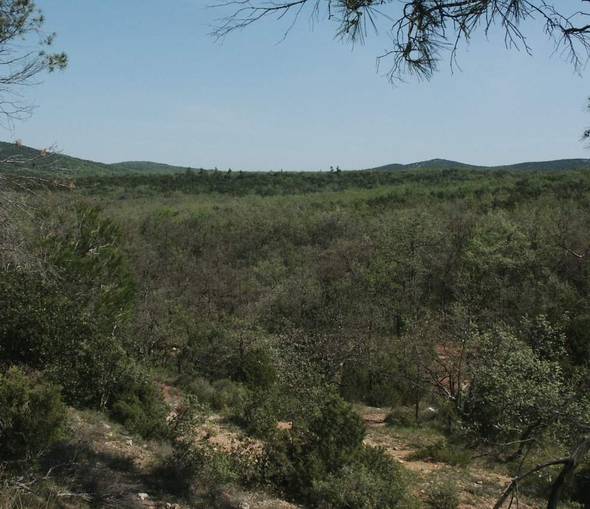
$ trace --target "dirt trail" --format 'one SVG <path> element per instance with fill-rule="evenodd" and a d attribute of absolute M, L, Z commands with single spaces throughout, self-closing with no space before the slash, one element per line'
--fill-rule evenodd
<path fill-rule="evenodd" d="M 364 443 L 369 446 L 382 448 L 386 453 L 396 460 L 414 475 L 413 490 L 418 498 L 425 500 L 430 486 L 438 479 L 452 479 L 458 485 L 461 500 L 460 509 L 475 509 L 492 508 L 500 494 L 510 481 L 510 477 L 485 468 L 482 464 L 475 462 L 465 468 L 455 467 L 446 464 L 410 458 L 420 448 L 416 443 L 416 436 L 411 437 L 388 426 L 386 422 L 388 414 L 388 409 L 361 406 L 356 408 L 368 429 Z M 536 509 L 544 507 L 543 503 L 520 498 L 519 509 Z"/>
<path fill-rule="evenodd" d="M 419 499 L 426 500 L 430 487 L 438 480 L 450 480 L 456 483 L 460 492 L 461 504 L 459 509 L 474 509 L 491 508 L 499 495 L 510 481 L 509 477 L 488 469 L 480 463 L 474 462 L 465 468 L 453 467 L 444 463 L 410 458 L 420 447 L 441 437 L 425 430 L 417 429 L 410 433 L 387 425 L 388 408 L 361 407 L 356 407 L 368 430 L 364 442 L 368 446 L 381 448 L 412 474 L 412 490 Z M 195 440 L 204 441 L 219 451 L 230 453 L 242 447 L 262 447 L 262 442 L 247 439 L 242 432 L 224 421 L 222 416 L 213 414 L 207 417 L 195 430 Z M 228 507 L 248 507 L 252 509 L 297 509 L 292 504 L 260 494 L 232 491 L 223 494 Z M 173 387 L 162 385 L 162 391 L 173 416 L 182 403 L 181 393 Z M 521 499 L 518 506 L 522 509 L 535 509 L 543 504 Z M 290 429 L 290 423 L 280 423 L 284 429 Z M 145 504 L 144 507 L 167 507 Z M 140 458 L 141 454 L 136 450 L 136 457 Z"/>
<path fill-rule="evenodd" d="M 159 444 L 136 439 L 127 434 L 123 428 L 87 412 L 73 412 L 72 420 L 82 440 L 71 445 L 64 453 L 74 466 L 71 471 L 58 471 L 72 486 L 74 492 L 84 494 L 84 498 L 94 506 L 133 509 L 190 509 L 171 496 L 163 493 L 157 487 L 158 481 L 153 475 L 153 470 L 160 458 Z"/>

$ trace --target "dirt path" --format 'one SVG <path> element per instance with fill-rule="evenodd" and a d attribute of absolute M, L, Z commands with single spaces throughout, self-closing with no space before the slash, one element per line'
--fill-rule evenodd
<path fill-rule="evenodd" d="M 443 437 L 425 429 L 409 430 L 387 426 L 388 409 L 358 406 L 357 410 L 361 416 L 367 428 L 365 444 L 372 447 L 379 447 L 405 467 L 412 475 L 413 492 L 421 500 L 426 500 L 429 489 L 435 482 L 444 481 L 455 482 L 460 492 L 460 509 L 477 509 L 492 508 L 500 494 L 510 481 L 510 477 L 485 468 L 481 463 L 475 462 L 464 468 L 451 466 L 444 463 L 414 459 L 410 457 L 421 447 Z M 543 502 L 520 498 L 518 508 L 523 509 L 537 509 L 544 506 Z"/>
<path fill-rule="evenodd" d="M 103 417 L 93 413 L 72 411 L 72 423 L 77 431 L 78 441 L 67 445 L 62 452 L 64 468 L 55 470 L 56 475 L 70 487 L 72 492 L 76 493 L 92 507 L 136 509 L 190 509 L 172 495 L 164 493 L 159 486 L 159 481 L 154 475 L 154 470 L 162 456 L 161 444 L 141 440 L 128 435 L 123 428 L 115 424 L 106 422 Z"/>

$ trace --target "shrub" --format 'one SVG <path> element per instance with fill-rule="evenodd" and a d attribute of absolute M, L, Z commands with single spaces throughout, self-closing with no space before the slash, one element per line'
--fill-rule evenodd
<path fill-rule="evenodd" d="M 171 423 L 174 450 L 172 455 L 166 458 L 156 469 L 154 476 L 170 490 L 176 493 L 184 495 L 214 495 L 224 485 L 235 482 L 239 479 L 235 459 L 230 455 L 217 451 L 206 441 L 196 442 L 194 435 L 194 429 L 203 419 L 203 408 L 190 397 Z"/>
<path fill-rule="evenodd" d="M 62 434 L 65 418 L 65 406 L 62 401 L 59 389 L 55 386 L 43 380 L 38 374 L 28 373 L 19 368 L 13 367 L 0 376 L 0 457 L 8 459 L 26 459 L 38 454 L 58 440 Z"/>
<path fill-rule="evenodd" d="M 104 409 L 111 403 L 114 389 L 124 371 L 127 356 L 118 333 L 131 309 L 134 286 L 125 256 L 120 247 L 121 234 L 117 226 L 110 220 L 102 217 L 97 209 L 81 205 L 66 205 L 51 211 L 38 211 L 45 215 L 42 229 L 37 232 L 34 248 L 43 260 L 44 275 L 7 267 L 0 271 L 0 308 L 3 312 L 0 327 L 0 361 L 6 365 L 19 364 L 43 371 L 46 378 L 60 383 L 65 401 L 74 406 Z"/>
<path fill-rule="evenodd" d="M 466 398 L 463 414 L 465 420 L 480 437 L 495 440 L 530 439 L 540 435 L 547 426 L 554 424 L 555 416 L 560 415 L 570 417 L 570 403 L 574 398 L 571 385 L 569 385 L 563 369 L 557 362 L 547 360 L 541 357 L 529 346 L 518 338 L 509 330 L 500 330 L 483 335 L 480 339 L 478 359 L 473 368 L 473 380 Z"/>
<path fill-rule="evenodd" d="M 179 382 L 183 389 L 195 397 L 198 402 L 205 405 L 211 406 L 216 392 L 210 382 L 206 379 L 201 377 L 183 376 Z"/>
<path fill-rule="evenodd" d="M 351 406 L 337 395 L 330 392 L 323 396 L 323 400 L 317 403 L 317 407 L 310 409 L 307 419 L 293 422 L 293 428 L 287 432 L 277 432 L 272 438 L 267 446 L 263 463 L 264 474 L 268 481 L 290 496 L 301 499 L 310 498 L 314 482 L 325 480 L 329 475 L 338 473 L 342 467 L 350 463 L 361 446 L 364 435 L 364 425 Z"/>
<path fill-rule="evenodd" d="M 172 491 L 183 494 L 213 495 L 224 486 L 237 481 L 239 477 L 235 470 L 233 458 L 224 453 L 216 451 L 206 443 L 191 444 L 182 441 L 175 446 L 173 455 L 165 461 L 158 470 L 157 475 Z"/>
<path fill-rule="evenodd" d="M 427 502 L 432 509 L 458 509 L 460 501 L 457 485 L 453 481 L 448 480 L 438 482 L 431 486 L 427 495 Z"/>
<path fill-rule="evenodd" d="M 216 410 L 221 411 L 226 411 L 231 410 L 231 413 L 238 414 L 242 412 L 249 400 L 250 394 L 247 388 L 241 384 L 228 379 L 223 379 L 212 382 L 212 386 L 215 391 L 210 405 Z"/>
<path fill-rule="evenodd" d="M 130 431 L 136 433 L 145 438 L 164 437 L 168 432 L 166 421 L 167 409 L 157 389 L 152 382 L 143 378 L 138 372 L 130 371 L 126 376 L 115 395 L 110 411 L 113 418 L 122 424 Z"/>
<path fill-rule="evenodd" d="M 440 440 L 440 441 L 422 448 L 414 452 L 409 459 L 426 460 L 431 461 L 436 463 L 441 462 L 454 466 L 466 466 L 471 461 L 469 452 L 462 448 L 450 445 L 446 440 Z"/>
<path fill-rule="evenodd" d="M 317 507 L 329 509 L 385 509 L 403 507 L 407 509 L 409 502 L 404 495 L 405 487 L 401 477 L 400 467 L 379 449 L 362 447 L 353 462 L 345 466 L 337 473 L 328 475 L 326 479 L 314 482 L 312 496 L 314 503 Z"/>
<path fill-rule="evenodd" d="M 237 368 L 237 378 L 250 388 L 267 389 L 276 381 L 276 372 L 271 355 L 265 350 L 257 348 L 245 353 L 240 362 Z"/>
<path fill-rule="evenodd" d="M 269 436 L 276 428 L 277 418 L 277 413 L 276 402 L 273 395 L 261 393 L 254 393 L 248 405 L 245 406 L 242 413 L 238 415 L 239 424 L 245 428 L 246 432 L 251 435 L 264 438 Z"/>
<path fill-rule="evenodd" d="M 387 358 L 378 363 L 369 364 L 369 359 L 363 359 L 364 363 L 354 362 L 349 363 L 344 366 L 341 385 L 341 393 L 344 398 L 349 401 L 361 401 L 369 405 L 376 406 L 390 406 L 399 402 L 400 396 L 398 391 L 394 384 L 392 384 L 389 374 L 394 368 Z"/>
<path fill-rule="evenodd" d="M 390 425 L 405 427 L 411 427 L 417 425 L 415 413 L 415 409 L 408 407 L 397 407 L 399 408 L 392 409 L 386 418 L 386 423 Z"/>

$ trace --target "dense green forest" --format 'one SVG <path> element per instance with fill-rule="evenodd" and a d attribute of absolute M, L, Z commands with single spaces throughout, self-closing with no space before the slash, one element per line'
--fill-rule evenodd
<path fill-rule="evenodd" d="M 183 507 L 226 507 L 219 494 L 228 486 L 266 494 L 309 508 L 459 508 L 462 487 L 448 478 L 416 494 L 412 474 L 382 448 L 366 445 L 366 422 L 359 415 L 359 406 L 387 409 L 385 429 L 439 437 L 416 452 L 417 457 L 466 469 L 480 461 L 513 479 L 537 465 L 568 457 L 585 442 L 590 416 L 590 173 L 583 171 L 485 171 L 450 169 L 385 172 L 264 173 L 193 171 L 171 175 L 86 176 L 70 181 L 39 181 L 22 191 L 22 179 L 6 177 L 7 189 L 1 196 L 0 289 L 0 454 L 9 460 L 0 472 L 6 507 L 137 507 L 103 485 L 91 483 L 93 458 L 80 450 L 78 419 L 105 419 L 135 438 L 158 444 L 159 456 L 150 471 L 150 490 Z M 508 496 L 522 496 L 533 507 L 544 507 L 567 460 L 525 477 Z M 590 507 L 590 464 L 581 460 L 559 491 L 564 507 Z M 242 438 L 229 453 L 194 437 L 194 432 L 213 413 Z M 492 507 L 506 486 L 499 485 L 487 495 Z M 180 400 L 170 408 L 170 391 Z"/>

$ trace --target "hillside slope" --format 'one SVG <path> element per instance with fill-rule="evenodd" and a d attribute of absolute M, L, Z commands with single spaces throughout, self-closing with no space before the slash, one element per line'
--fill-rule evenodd
<path fill-rule="evenodd" d="M 44 175 L 48 174 L 71 175 L 110 175 L 121 173 L 121 171 L 111 168 L 110 165 L 77 158 L 57 153 L 37 149 L 13 143 L 0 142 L 0 171 L 4 172 L 19 171 L 30 171 L 35 173 Z"/>
<path fill-rule="evenodd" d="M 128 173 L 155 174 L 161 175 L 166 174 L 175 174 L 184 172 L 188 170 L 194 170 L 194 168 L 184 167 L 148 161 L 127 161 L 109 165 L 111 168 Z"/>
<path fill-rule="evenodd" d="M 511 171 L 559 171 L 586 170 L 590 169 L 590 159 L 563 159 L 547 161 L 517 163 L 508 165 L 489 166 L 473 165 L 445 159 L 433 159 L 430 160 L 406 164 L 401 164 L 395 163 L 367 169 L 364 171 L 386 172 L 415 170 L 419 169 L 438 170 L 449 170 L 453 169 L 474 170 Z"/>
<path fill-rule="evenodd" d="M 135 161 L 109 164 L 77 158 L 56 152 L 41 150 L 14 143 L 0 142 L 0 172 L 21 171 L 27 171 L 42 175 L 77 176 L 110 176 L 134 174 L 148 175 L 175 174 L 183 172 L 188 168 L 151 162 Z"/>
<path fill-rule="evenodd" d="M 0 141 L 0 172 L 21 171 L 27 171 L 42 175 L 55 174 L 75 177 L 92 176 L 145 175 L 176 175 L 184 173 L 188 170 L 195 170 L 195 166 L 190 168 L 148 161 L 130 161 L 108 164 L 74 157 L 56 152 L 41 150 L 19 144 Z M 401 171 L 424 170 L 479 170 L 502 171 L 553 171 L 590 170 L 590 159 L 562 159 L 549 161 L 531 162 L 525 162 L 507 165 L 493 166 L 473 165 L 445 159 L 432 159 L 406 164 L 395 163 L 372 168 L 368 168 L 361 171 L 386 173 Z"/>

